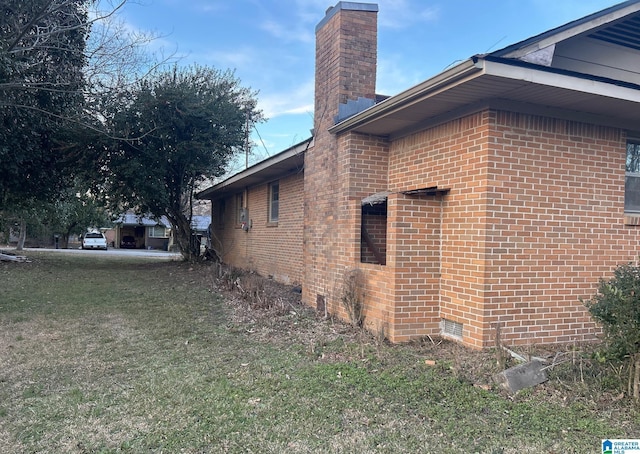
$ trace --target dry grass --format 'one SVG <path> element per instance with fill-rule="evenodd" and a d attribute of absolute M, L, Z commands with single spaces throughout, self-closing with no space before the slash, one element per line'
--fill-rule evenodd
<path fill-rule="evenodd" d="M 602 437 L 637 437 L 640 427 L 637 411 L 617 395 L 586 357 L 578 355 L 553 373 L 551 382 L 511 397 L 493 384 L 495 354 L 473 352 L 451 343 L 431 338 L 405 346 L 391 346 L 349 325 L 320 317 L 300 304 L 297 292 L 253 275 L 234 275 L 231 285 L 206 266 L 96 258 L 35 255 L 31 264 L 1 264 L 0 275 L 4 283 L 0 303 L 0 453 L 44 452 L 231 452 L 360 452 L 365 453 L 432 452 L 435 445 L 439 452 L 596 452 Z M 425 365 L 425 359 L 435 360 L 435 366 Z"/>

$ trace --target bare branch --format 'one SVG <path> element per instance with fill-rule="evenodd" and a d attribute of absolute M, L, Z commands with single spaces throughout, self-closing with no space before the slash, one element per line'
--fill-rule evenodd
<path fill-rule="evenodd" d="M 20 41 L 33 27 L 36 22 L 40 20 L 51 5 L 53 4 L 54 0 L 50 0 L 49 2 L 45 4 L 38 14 L 34 15 L 34 16 L 27 24 L 22 30 L 12 43 L 7 47 L 7 52 L 11 52 L 17 45 Z"/>

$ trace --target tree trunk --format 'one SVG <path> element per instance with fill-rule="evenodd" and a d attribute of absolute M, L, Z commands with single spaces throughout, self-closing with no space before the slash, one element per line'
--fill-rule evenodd
<path fill-rule="evenodd" d="M 173 217 L 172 222 L 174 228 L 175 240 L 184 259 L 191 262 L 199 260 L 199 245 L 196 238 L 191 229 L 190 221 L 185 216 L 181 215 Z"/>
<path fill-rule="evenodd" d="M 68 228 L 66 232 L 62 234 L 62 243 L 61 247 L 65 249 L 67 249 L 69 245 L 69 239 L 71 235 L 70 231 L 74 228 L 75 228 L 76 223 L 75 223 L 70 227 Z"/>
<path fill-rule="evenodd" d="M 23 250 L 26 239 L 26 222 L 24 218 L 20 218 L 20 231 L 18 240 L 16 248 L 17 251 L 21 251 Z"/>
<path fill-rule="evenodd" d="M 65 230 L 67 231 L 62 234 L 62 243 L 61 247 L 65 249 L 67 249 L 69 245 L 69 239 L 71 235 L 71 230 L 72 230 L 76 227 L 77 223 L 75 222 L 70 226 Z"/>

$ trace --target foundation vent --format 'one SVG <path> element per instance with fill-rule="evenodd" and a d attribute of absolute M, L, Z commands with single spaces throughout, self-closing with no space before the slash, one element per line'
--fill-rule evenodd
<path fill-rule="evenodd" d="M 445 335 L 457 338 L 458 339 L 462 339 L 463 329 L 463 324 L 446 319 L 443 319 L 441 325 L 442 333 Z"/>

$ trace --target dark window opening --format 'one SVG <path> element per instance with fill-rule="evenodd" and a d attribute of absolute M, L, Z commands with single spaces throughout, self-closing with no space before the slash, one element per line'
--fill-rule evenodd
<path fill-rule="evenodd" d="M 386 265 L 387 233 L 387 204 L 386 199 L 382 202 L 371 204 L 363 204 L 362 209 L 361 238 L 360 255 L 362 263 L 366 263 L 382 265 Z"/>
<path fill-rule="evenodd" d="M 326 313 L 326 303 L 324 295 L 317 294 L 316 299 L 316 310 L 320 313 Z"/>

